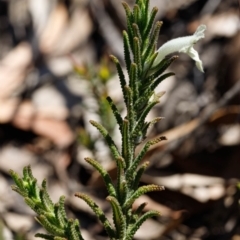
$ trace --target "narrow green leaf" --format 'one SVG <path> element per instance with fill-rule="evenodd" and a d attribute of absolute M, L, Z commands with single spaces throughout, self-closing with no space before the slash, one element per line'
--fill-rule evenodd
<path fill-rule="evenodd" d="M 141 180 L 142 175 L 145 171 L 149 164 L 148 160 L 147 162 L 143 163 L 142 166 L 140 166 L 135 175 L 133 185 L 132 183 L 132 188 L 130 188 L 134 190 L 134 191 L 138 188 L 140 180 Z"/>
<path fill-rule="evenodd" d="M 150 91 L 154 91 L 157 86 L 164 80 L 169 77 L 175 75 L 175 73 L 171 72 L 169 73 L 167 73 L 162 75 L 152 82 L 148 87 L 146 91 L 146 92 Z"/>
<path fill-rule="evenodd" d="M 115 159 L 121 157 L 116 145 L 110 136 L 107 130 L 100 124 L 92 120 L 90 120 L 90 122 L 93 126 L 97 128 L 102 135 L 106 141 Z"/>
<path fill-rule="evenodd" d="M 54 239 L 55 240 L 69 240 L 67 238 L 55 236 Z M 82 238 L 82 240 L 83 240 L 83 239 Z"/>
<path fill-rule="evenodd" d="M 139 129 L 139 127 L 141 127 L 143 125 L 146 118 L 151 109 L 159 102 L 157 101 L 152 101 L 154 102 L 149 102 L 148 104 L 143 110 L 133 130 L 133 136 L 135 132 L 135 131 Z M 142 136 L 142 138 L 145 138 L 145 136 Z"/>
<path fill-rule="evenodd" d="M 54 207 L 54 205 L 47 191 L 46 183 L 46 179 L 44 179 L 42 183 L 42 189 L 40 191 L 40 198 L 43 205 L 46 211 L 51 211 L 49 212 L 53 211 Z"/>
<path fill-rule="evenodd" d="M 35 180 L 35 179 L 32 173 L 31 166 L 29 165 L 25 167 L 26 169 L 27 174 L 26 172 L 26 174 L 31 180 Z"/>
<path fill-rule="evenodd" d="M 142 0 L 136 0 L 135 3 L 135 4 L 139 5 L 142 4 Z"/>
<path fill-rule="evenodd" d="M 121 205 L 120 207 L 118 200 L 116 198 L 109 196 L 108 195 L 107 199 L 110 203 L 112 208 L 113 214 L 113 220 L 115 225 L 117 238 L 120 239 L 124 239 L 126 231 L 126 221 L 122 211 Z"/>
<path fill-rule="evenodd" d="M 55 239 L 54 235 L 50 235 L 41 233 L 37 233 L 36 235 L 35 233 L 35 237 L 44 238 L 42 239 L 51 240 L 55 240 Z M 61 240 L 66 240 L 64 238 Z"/>
<path fill-rule="evenodd" d="M 59 210 L 61 214 L 64 219 L 67 219 L 67 217 L 64 204 L 65 204 L 65 196 L 61 196 L 59 199 L 59 203 L 58 201 L 59 205 Z"/>
<path fill-rule="evenodd" d="M 133 93 L 131 88 L 127 86 L 126 85 L 125 89 L 127 93 L 128 98 L 127 107 L 127 117 L 129 122 L 129 126 L 131 130 L 135 121 L 135 112 L 133 106 Z"/>
<path fill-rule="evenodd" d="M 146 136 L 145 132 L 143 132 L 143 126 L 141 125 L 139 125 L 135 130 L 132 135 L 132 139 L 134 143 L 135 146 L 139 145 L 143 141 L 145 140 Z"/>
<path fill-rule="evenodd" d="M 124 159 L 121 157 L 117 158 L 116 159 L 117 163 L 117 167 L 118 165 L 120 169 L 121 167 L 121 170 L 124 170 L 126 168 L 126 164 Z"/>
<path fill-rule="evenodd" d="M 164 190 L 164 187 L 162 186 L 160 186 L 152 184 L 150 185 L 148 185 L 139 187 L 125 203 L 123 207 L 123 209 L 127 209 L 131 207 L 135 200 L 141 196 L 142 195 L 148 192 L 156 191 L 160 191 Z"/>
<path fill-rule="evenodd" d="M 148 20 L 149 16 L 149 7 L 150 3 L 149 5 L 149 0 L 145 0 L 144 6 L 145 5 L 144 11 L 142 15 L 143 15 L 143 20 L 145 24 L 146 27 L 148 22 L 149 24 L 149 18 Z"/>
<path fill-rule="evenodd" d="M 142 39 L 140 31 L 138 26 L 135 22 L 132 26 L 133 27 L 134 37 L 137 37 L 139 39 L 140 49 L 142 49 Z"/>
<path fill-rule="evenodd" d="M 149 211 L 147 212 L 140 217 L 133 226 L 129 229 L 127 233 L 127 237 L 126 240 L 132 240 L 136 232 L 147 219 L 157 216 L 158 216 L 161 214 L 157 211 Z"/>
<path fill-rule="evenodd" d="M 150 123 L 149 127 L 153 126 L 154 124 L 162 120 L 162 119 L 166 119 L 163 117 L 157 117 L 153 119 L 150 121 Z"/>
<path fill-rule="evenodd" d="M 37 184 L 37 179 L 33 178 L 30 189 L 30 193 L 32 196 L 32 198 L 36 198 L 34 199 L 40 202 L 41 201 L 40 198 L 40 189 Z"/>
<path fill-rule="evenodd" d="M 15 185 L 11 185 L 11 189 L 19 194 L 25 198 L 26 197 L 28 197 L 28 192 L 24 190 L 22 190 Z"/>
<path fill-rule="evenodd" d="M 72 218 L 69 222 L 69 235 L 71 235 L 67 237 L 69 237 L 69 240 L 84 240 L 80 232 L 79 228 L 79 224 L 78 220 L 72 220 Z"/>
<path fill-rule="evenodd" d="M 133 101 L 137 101 L 135 100 L 139 98 L 139 93 L 138 86 L 140 82 L 138 78 L 138 67 L 136 63 L 132 63 L 131 66 L 130 70 L 130 74 L 129 78 L 130 78 L 129 84 L 130 88 L 133 90 L 134 96 L 132 97 L 134 97 Z"/>
<path fill-rule="evenodd" d="M 47 182 L 45 178 L 44 180 L 43 180 L 41 185 L 43 189 L 47 191 Z"/>
<path fill-rule="evenodd" d="M 134 51 L 133 53 L 134 57 L 134 61 L 137 65 L 139 73 L 140 75 L 142 71 L 142 64 L 141 51 L 140 42 L 138 38 L 136 37 L 135 36 L 133 40 L 134 46 Z"/>
<path fill-rule="evenodd" d="M 142 214 L 143 211 L 147 204 L 147 202 L 143 202 L 143 203 L 138 206 L 138 208 L 134 211 L 134 215 L 135 214 L 139 215 Z"/>
<path fill-rule="evenodd" d="M 99 172 L 102 177 L 107 188 L 108 192 L 110 196 L 115 196 L 116 198 L 116 192 L 112 182 L 112 180 L 110 176 L 106 170 L 95 160 L 90 158 L 85 158 L 86 163 L 87 162 L 91 165 Z"/>
<path fill-rule="evenodd" d="M 133 20 L 135 24 L 139 24 L 141 20 L 140 9 L 138 5 L 136 3 L 133 8 Z"/>
<path fill-rule="evenodd" d="M 160 21 L 156 22 L 155 26 L 154 31 L 150 39 L 148 46 L 146 47 L 146 51 L 144 52 L 143 59 L 144 62 L 147 61 L 148 58 L 155 52 L 157 45 L 160 29 L 162 25 L 162 22 L 158 22 Z"/>
<path fill-rule="evenodd" d="M 133 164 L 132 165 L 128 170 L 128 174 L 130 174 L 130 175 L 136 170 L 138 165 L 139 165 L 139 163 L 143 158 L 146 153 L 150 147 L 151 146 L 161 141 L 166 140 L 167 140 L 165 136 L 161 136 L 161 137 L 156 138 L 147 142 L 144 146 L 140 152 L 134 160 Z"/>
<path fill-rule="evenodd" d="M 150 35 L 152 31 L 154 24 L 153 25 L 154 21 L 154 20 L 158 11 L 158 8 L 156 7 L 154 7 L 151 12 L 150 15 L 149 20 L 147 24 L 145 29 L 144 30 L 144 40 L 146 40 L 150 38 Z M 147 15 L 148 13 L 149 12 L 144 13 Z"/>
<path fill-rule="evenodd" d="M 173 57 L 163 59 L 160 63 L 150 70 L 150 73 L 146 74 L 149 76 L 146 79 L 147 84 L 148 83 L 151 82 L 155 79 L 159 77 L 171 64 L 174 61 L 179 57 L 175 55 L 176 56 L 171 56 Z M 157 53 L 156 51 L 155 55 Z"/>
<path fill-rule="evenodd" d="M 79 198 L 80 198 L 86 202 L 93 211 L 98 218 L 100 220 L 109 236 L 112 238 L 115 238 L 117 236 L 114 230 L 111 225 L 111 224 L 106 217 L 104 213 L 101 209 L 88 195 L 81 193 L 75 193 L 75 196 Z"/>
<path fill-rule="evenodd" d="M 134 21 L 133 16 L 133 15 L 129 6 L 126 2 L 122 2 L 122 4 L 124 8 L 126 14 L 126 18 L 130 20 L 132 23 Z"/>
<path fill-rule="evenodd" d="M 123 31 L 123 40 L 124 50 L 124 54 L 126 66 L 128 73 L 129 74 L 130 74 L 131 58 L 131 49 L 128 33 L 125 31 Z"/>
<path fill-rule="evenodd" d="M 158 54 L 158 52 L 155 52 L 150 58 L 149 60 L 144 63 L 142 77 L 143 79 L 147 79 L 145 78 L 150 74 L 152 66 Z M 146 80 L 144 81 L 148 83 L 150 81 L 146 81 Z"/>
<path fill-rule="evenodd" d="M 26 204 L 35 212 L 40 215 L 43 214 L 44 214 L 44 212 L 39 206 L 39 204 L 41 204 L 40 202 L 36 202 L 29 197 L 25 197 L 24 199 Z"/>
<path fill-rule="evenodd" d="M 124 202 L 126 197 L 127 192 L 126 185 L 126 181 L 123 173 L 126 166 L 126 165 L 122 163 L 124 163 L 126 162 L 122 159 L 118 159 L 117 164 L 117 188 L 116 186 L 117 191 L 117 195 L 116 197 L 120 203 L 120 204 Z"/>
<path fill-rule="evenodd" d="M 28 181 L 28 179 L 30 179 L 28 167 L 30 166 L 25 166 L 23 169 L 23 179 L 24 181 Z"/>
<path fill-rule="evenodd" d="M 127 85 L 123 71 L 118 59 L 115 56 L 111 55 L 110 56 L 111 60 L 115 63 L 117 70 L 121 86 L 123 95 L 124 97 L 125 104 L 127 104 L 127 97 L 125 91 L 125 86 Z"/>
<path fill-rule="evenodd" d="M 143 136 L 146 136 L 148 129 L 156 123 L 165 118 L 161 117 L 157 117 L 155 118 L 149 122 L 146 122 L 143 124 L 142 131 Z"/>
<path fill-rule="evenodd" d="M 140 9 L 145 9 L 145 0 L 136 0 L 136 5 L 138 5 Z"/>
<path fill-rule="evenodd" d="M 134 104 L 134 108 L 137 113 L 141 113 L 143 110 L 147 105 L 149 101 L 150 96 L 155 92 L 151 92 L 146 95 L 146 94 L 143 95 L 142 93 Z"/>
<path fill-rule="evenodd" d="M 131 10 L 129 6 L 126 2 L 122 2 L 122 4 L 126 13 L 126 17 L 132 19 L 130 20 L 134 20 L 131 18 L 133 17 L 132 14 Z"/>
<path fill-rule="evenodd" d="M 58 227 L 57 227 L 48 220 L 45 216 L 46 215 L 40 215 L 36 217 L 36 220 L 51 234 L 56 235 L 61 237 L 65 237 L 65 231 L 62 229 Z"/>
<path fill-rule="evenodd" d="M 145 29 L 148 22 L 148 14 L 149 16 L 148 7 L 149 1 L 143 0 L 145 1 L 141 1 L 143 2 L 139 4 L 140 8 L 140 15 L 139 24 L 138 24 L 140 29 L 141 35 L 142 37 L 144 34 L 144 29 Z"/>
<path fill-rule="evenodd" d="M 54 209 L 55 217 L 59 226 L 62 228 L 64 228 L 67 224 L 67 219 L 65 210 L 64 205 L 65 198 L 63 195 L 61 198 L 60 196 L 59 202 L 54 205 Z"/>
<path fill-rule="evenodd" d="M 117 122 L 119 126 L 120 132 L 122 131 L 123 120 L 120 113 L 117 108 L 115 104 L 114 104 L 112 99 L 108 96 L 106 99 L 108 102 L 111 108 Z"/>
<path fill-rule="evenodd" d="M 122 155 L 126 163 L 126 167 L 128 168 L 131 162 L 131 152 L 130 143 L 129 139 L 130 141 L 129 125 L 129 121 L 126 119 L 123 120 L 123 124 L 122 141 Z"/>
<path fill-rule="evenodd" d="M 117 187 L 118 191 L 117 198 L 119 202 L 121 205 L 125 202 L 127 195 L 128 191 L 127 187 L 127 183 L 122 173 L 117 175 L 119 176 L 118 177 L 117 182 L 118 182 Z"/>
<path fill-rule="evenodd" d="M 69 240 L 67 238 L 59 237 L 54 237 L 54 240 Z"/>
<path fill-rule="evenodd" d="M 122 2 L 122 4 L 124 8 L 126 14 L 127 22 L 127 30 L 129 37 L 129 41 L 132 51 L 133 49 L 133 38 L 134 34 L 133 32 L 132 25 L 134 22 L 134 20 L 133 15 L 129 6 L 126 2 Z"/>
<path fill-rule="evenodd" d="M 51 201 L 47 192 L 42 189 L 40 191 L 40 197 L 42 205 L 45 211 L 47 211 L 52 212 L 54 210 L 54 206 Z"/>
<path fill-rule="evenodd" d="M 13 190 L 18 192 L 20 194 L 25 197 L 28 195 L 28 190 L 25 188 L 23 180 L 21 179 L 17 173 L 12 170 L 10 170 L 9 173 L 13 179 L 19 190 L 16 190 L 16 188 L 13 189 L 13 185 L 12 188 Z M 21 193 L 19 192 L 20 190 L 21 192 Z"/>

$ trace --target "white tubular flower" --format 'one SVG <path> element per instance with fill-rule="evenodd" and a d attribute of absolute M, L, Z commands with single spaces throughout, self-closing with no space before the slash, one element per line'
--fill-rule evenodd
<path fill-rule="evenodd" d="M 200 25 L 197 29 L 195 33 L 193 35 L 184 37 L 180 37 L 169 41 L 162 45 L 158 50 L 158 54 L 153 64 L 153 66 L 155 66 L 159 63 L 168 55 L 175 52 L 182 52 L 188 54 L 196 63 L 197 68 L 201 71 L 204 72 L 202 64 L 202 62 L 199 57 L 198 53 L 193 47 L 194 44 L 201 39 L 205 37 L 204 32 L 206 30 L 206 26 L 204 25 Z"/>

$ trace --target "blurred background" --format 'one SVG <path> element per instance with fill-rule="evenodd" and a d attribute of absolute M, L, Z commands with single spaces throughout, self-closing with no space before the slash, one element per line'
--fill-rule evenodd
<path fill-rule="evenodd" d="M 109 54 L 115 54 L 123 63 L 122 30 L 126 28 L 125 16 L 120 0 L 0 0 L 0 236 L 0 240 L 25 239 L 34 239 L 34 233 L 43 231 L 34 219 L 34 214 L 24 203 L 23 199 L 9 187 L 13 183 L 8 172 L 10 168 L 21 174 L 23 166 L 31 164 L 34 175 L 40 182 L 47 177 L 50 195 L 55 202 L 63 194 L 67 196 L 66 207 L 69 217 L 76 217 L 80 219 L 82 232 L 86 240 L 107 239 L 105 232 L 85 203 L 73 197 L 75 191 L 84 192 L 92 196 L 111 219 L 110 205 L 105 201 L 107 194 L 99 175 L 84 161 L 84 157 L 94 157 L 106 167 L 113 178 L 116 176 L 115 167 L 108 150 L 98 133 L 87 123 L 91 119 L 99 121 L 110 131 L 117 143 L 120 143 L 119 134 L 113 117 L 105 100 L 106 96 L 110 95 L 124 114 L 120 88 L 114 67 L 108 58 Z M 159 91 L 167 91 L 161 102 L 148 117 L 161 116 L 166 118 L 150 129 L 149 138 L 164 134 L 169 140 L 152 147 L 145 159 L 150 161 L 150 165 L 142 180 L 142 184 L 154 183 L 164 185 L 167 190 L 142 196 L 136 203 L 148 202 L 147 209 L 155 209 L 161 211 L 162 217 L 148 220 L 136 234 L 136 239 L 143 240 L 211 240 L 240 240 L 240 191 L 237 187 L 240 177 L 240 61 L 239 2 L 235 0 L 151 0 L 151 5 L 159 8 L 157 19 L 164 22 L 159 38 L 159 46 L 170 39 L 192 34 L 201 23 L 207 26 L 206 37 L 195 45 L 203 62 L 205 73 L 199 72 L 194 63 L 188 56 L 180 54 L 178 59 L 170 68 L 177 74 L 159 85 Z M 134 1 L 126 1 L 132 6 Z"/>

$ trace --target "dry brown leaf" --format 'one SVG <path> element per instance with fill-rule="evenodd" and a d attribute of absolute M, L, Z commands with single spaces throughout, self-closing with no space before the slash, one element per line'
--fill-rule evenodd
<path fill-rule="evenodd" d="M 0 98 L 3 99 L 13 95 L 17 89 L 18 90 L 20 88 L 24 81 L 29 67 L 30 67 L 32 59 L 32 54 L 31 47 L 28 43 L 24 42 L 22 43 L 21 43 L 10 52 L 7 55 L 0 63 Z"/>
<path fill-rule="evenodd" d="M 67 24 L 68 16 L 67 10 L 65 6 L 63 4 L 59 3 L 54 9 L 51 14 L 47 25 L 45 29 L 40 37 L 40 43 L 39 43 L 41 51 L 46 54 L 47 54 L 51 53 L 56 46 L 60 40 L 64 29 Z"/>
<path fill-rule="evenodd" d="M 72 131 L 66 121 L 57 119 L 51 118 L 42 117 L 39 113 L 35 111 L 33 104 L 29 101 L 24 101 L 26 102 L 21 103 L 13 117 L 12 122 L 16 127 L 25 130 L 30 130 L 53 141 L 53 143 L 62 148 L 69 146 L 74 140 L 74 136 Z"/>
<path fill-rule="evenodd" d="M 38 134 L 46 137 L 53 141 L 57 146 L 62 148 L 67 147 L 72 143 L 74 139 L 74 135 L 69 126 L 65 121 L 61 121 L 52 119 L 46 119 L 38 117 L 37 117 L 33 123 L 32 124 L 32 130 L 36 133 Z"/>
<path fill-rule="evenodd" d="M 29 101 L 25 101 L 20 104 L 15 113 L 12 120 L 14 125 L 15 125 L 19 128 L 25 130 L 30 130 L 31 128 L 32 123 L 34 120 L 35 112 L 33 104 Z"/>
<path fill-rule="evenodd" d="M 25 130 L 30 130 L 34 132 L 51 140 L 55 144 L 59 147 L 66 147 L 70 145 L 74 140 L 74 136 L 72 131 L 69 126 L 64 119 L 59 119 L 52 117 L 46 117 L 46 114 L 42 114 L 41 111 L 37 111 L 31 101 L 25 101 L 20 104 L 18 99 L 10 99 L 6 100 L 0 100 L 0 123 L 6 123 L 11 122 L 18 128 Z"/>
<path fill-rule="evenodd" d="M 58 40 L 53 47 L 53 53 L 59 55 L 68 54 L 72 51 L 77 47 L 86 42 L 90 35 L 92 31 L 93 25 L 88 12 L 84 9 L 78 8 L 76 8 L 72 15 L 71 19 L 69 21 L 67 26 L 65 26 L 64 30 Z"/>
<path fill-rule="evenodd" d="M 3 124 L 11 121 L 12 118 L 18 105 L 19 99 L 15 98 L 11 98 L 9 99 L 0 99 L 0 123 Z"/>
<path fill-rule="evenodd" d="M 209 124 L 212 126 L 215 126 L 223 124 L 232 124 L 236 122 L 240 114 L 240 106 L 238 105 L 232 105 L 224 108 L 219 109 L 211 116 L 209 120 Z"/>

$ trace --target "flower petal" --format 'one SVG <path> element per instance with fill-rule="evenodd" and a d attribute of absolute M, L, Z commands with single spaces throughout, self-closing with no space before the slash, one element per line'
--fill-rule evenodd
<path fill-rule="evenodd" d="M 206 25 L 200 25 L 195 32 L 194 35 L 197 41 L 205 37 L 204 33 L 206 29 Z"/>
<path fill-rule="evenodd" d="M 184 51 L 183 49 L 178 52 L 183 52 L 189 55 L 195 62 L 198 69 L 202 72 L 204 72 L 202 64 L 202 61 L 200 60 L 198 52 L 192 47 L 191 47 L 186 50 L 188 51 Z"/>
<path fill-rule="evenodd" d="M 206 25 L 200 25 L 197 29 L 193 35 L 189 36 L 176 38 L 169 41 L 162 45 L 158 50 L 158 55 L 155 60 L 153 64 L 153 68 L 154 67 L 158 64 L 168 55 L 175 52 L 182 52 L 186 53 L 194 60 L 195 60 L 197 68 L 201 71 L 203 72 L 203 69 L 202 62 L 199 57 L 198 53 L 193 47 L 194 44 L 201 39 L 204 38 L 204 33 L 206 29 Z"/>

